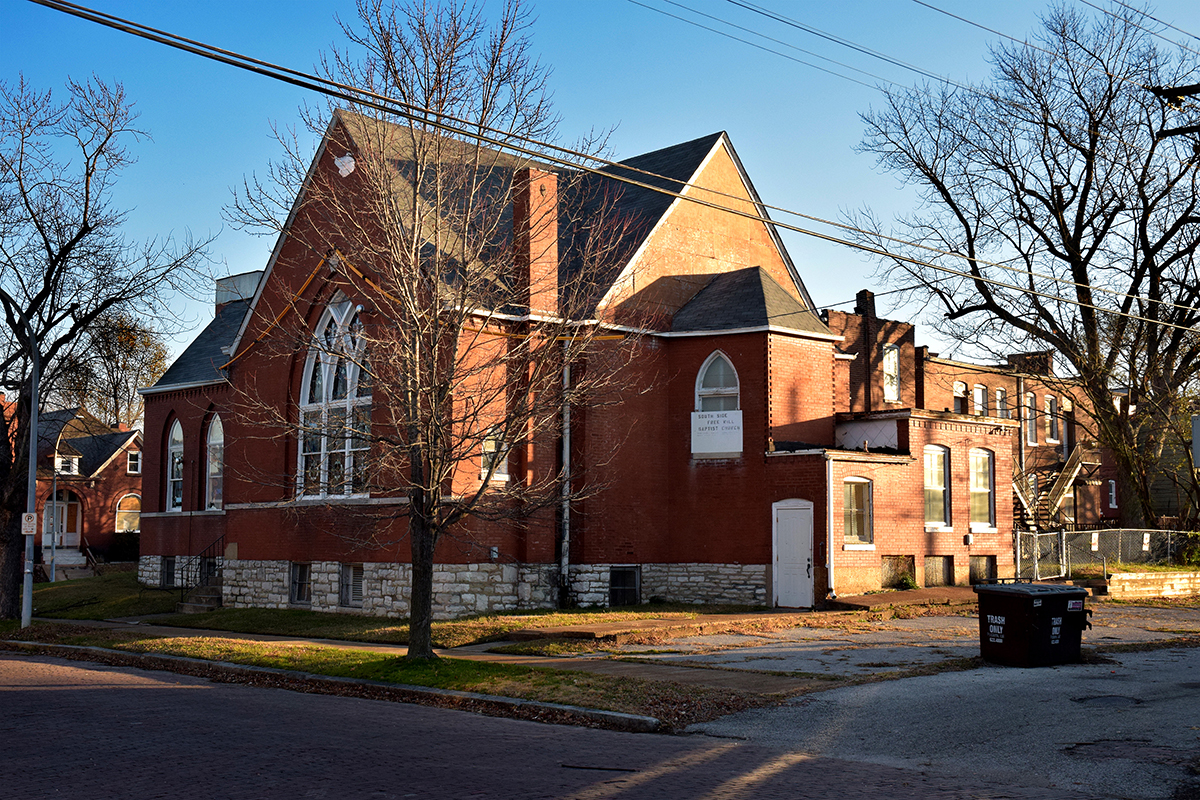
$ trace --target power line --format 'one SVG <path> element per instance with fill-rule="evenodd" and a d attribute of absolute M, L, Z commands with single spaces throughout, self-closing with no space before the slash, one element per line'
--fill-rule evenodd
<path fill-rule="evenodd" d="M 455 127 L 439 120 L 466 121 L 377 94 L 218 48 L 61 0 L 29 0 L 37 4 L 235 67 L 386 113 L 393 114 L 450 134 L 474 139 L 483 144 L 586 172 L 731 214 L 868 253 L 1031 296 L 1167 327 L 1190 331 L 1191 327 L 1161 321 L 1007 283 L 975 273 L 969 273 L 772 219 L 767 216 L 732 208 L 687 194 L 690 187 L 728 198 L 732 196 L 615 162 L 526 137 L 512 135 L 492 128 L 481 128 L 540 147 L 541 151 L 482 134 L 478 125 L 474 131 Z M 991 262 L 864 230 L 848 225 L 772 206 L 784 213 L 850 231 L 968 261 L 978 266 L 994 266 L 1033 279 L 1041 279 L 1122 297 L 1128 294 L 1017 269 L 998 262 Z M 614 169 L 637 173 L 683 186 L 678 192 L 545 152 L 547 150 L 580 158 Z M 1200 311 L 1196 308 L 1138 296 L 1138 300 L 1188 311 Z M 769 206 L 756 202 L 764 210 Z"/>

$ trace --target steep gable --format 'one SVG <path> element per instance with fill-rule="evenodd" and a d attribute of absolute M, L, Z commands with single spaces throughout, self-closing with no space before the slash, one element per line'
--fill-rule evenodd
<path fill-rule="evenodd" d="M 705 144 L 709 148 L 686 181 L 679 198 L 666 198 L 669 202 L 598 304 L 617 316 L 639 317 L 653 325 L 669 326 L 671 317 L 717 274 L 760 265 L 805 308 L 812 308 L 811 300 L 775 230 L 760 218 L 769 218 L 727 136 L 722 132 L 678 147 L 693 157 Z M 635 193 L 633 204 L 643 203 L 650 210 L 662 207 L 663 201 L 644 201 Z M 643 163 L 654 164 L 662 161 L 661 152 L 647 155 Z"/>

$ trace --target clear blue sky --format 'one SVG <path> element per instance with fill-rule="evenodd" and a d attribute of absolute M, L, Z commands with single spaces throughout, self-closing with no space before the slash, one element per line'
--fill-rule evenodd
<path fill-rule="evenodd" d="M 836 220 L 844 210 L 870 206 L 886 217 L 910 209 L 914 199 L 854 148 L 863 133 L 858 115 L 880 99 L 873 86 L 886 78 L 908 86 L 921 79 L 913 73 L 794 28 L 769 21 L 726 0 L 640 0 L 645 6 L 626 0 L 542 0 L 535 5 L 534 45 L 554 71 L 552 83 L 567 142 L 592 129 L 616 128 L 610 142 L 619 159 L 720 130 L 727 130 L 759 193 L 768 204 Z M 322 100 L 299 89 L 108 29 L 23 0 L 1 0 L 0 81 L 13 82 L 20 72 L 36 86 L 60 91 L 67 76 L 122 81 L 154 140 L 135 146 L 139 162 L 125 173 L 116 196 L 118 205 L 131 209 L 128 234 L 137 239 L 192 231 L 197 236 L 218 235 L 211 251 L 221 275 L 263 268 L 274 241 L 232 230 L 221 219 L 232 189 L 281 154 L 270 126 L 296 124 L 299 103 Z M 334 13 L 353 18 L 353 1 L 207 0 L 203 2 L 90 0 L 97 10 L 295 69 L 308 70 L 338 36 Z M 827 33 L 959 82 L 987 77 L 987 45 L 998 37 L 909 0 L 755 1 Z M 785 241 L 815 301 L 822 306 L 850 300 L 860 288 L 881 289 L 871 277 L 875 267 L 857 252 L 788 232 Z M 1000 3 L 933 0 L 932 4 L 1004 34 L 1021 38 L 1034 28 L 1046 4 L 1021 0 Z M 1200 4 L 1172 0 L 1154 5 L 1155 17 L 1200 35 Z M 191 323 L 176 349 L 212 318 L 208 304 L 178 299 L 178 310 Z M 830 74 L 700 28 L 650 8 L 687 18 L 841 74 Z M 697 11 L 781 40 L 770 42 L 697 15 Z M 1170 36 L 1200 50 L 1198 41 L 1168 30 Z M 846 65 L 833 64 L 790 47 L 804 49 Z"/>

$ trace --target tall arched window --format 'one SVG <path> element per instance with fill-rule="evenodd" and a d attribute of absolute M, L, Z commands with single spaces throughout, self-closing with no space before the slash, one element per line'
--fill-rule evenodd
<path fill-rule="evenodd" d="M 184 442 L 181 423 L 176 419 L 169 431 L 165 463 L 166 467 L 166 511 L 181 511 L 183 502 Z"/>
<path fill-rule="evenodd" d="M 119 500 L 116 507 L 116 531 L 119 532 L 140 530 L 141 497 L 136 494 L 129 494 Z"/>
<path fill-rule="evenodd" d="M 300 414 L 300 448 L 298 470 L 298 489 L 301 495 L 311 497 L 360 495 L 368 493 L 367 470 L 367 455 L 370 432 L 371 382 L 358 308 L 347 300 L 328 307 L 317 327 L 317 334 L 307 360 L 303 379 Z"/>
<path fill-rule="evenodd" d="M 219 415 L 214 415 L 209 424 L 206 440 L 206 510 L 221 510 L 223 506 L 223 455 L 224 441 L 223 426 Z"/>
<path fill-rule="evenodd" d="M 696 410 L 701 411 L 719 411 L 736 410 L 740 408 L 739 383 L 737 375 L 730 361 L 722 353 L 718 352 L 711 355 L 699 372 L 696 389 Z"/>

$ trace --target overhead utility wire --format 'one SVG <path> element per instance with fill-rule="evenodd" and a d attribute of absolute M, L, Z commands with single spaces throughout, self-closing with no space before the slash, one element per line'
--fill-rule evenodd
<path fill-rule="evenodd" d="M 829 69 L 720 30 L 702 24 L 662 9 L 651 6 L 638 0 L 627 0 L 632 4 L 699 28 L 812 68 L 871 89 L 875 86 Z M 802 49 L 726 21 L 684 6 L 671 0 L 662 0 L 670 4 L 748 32 L 790 48 L 855 71 L 884 82 L 893 83 L 887 79 Z"/>
<path fill-rule="evenodd" d="M 1140 30 L 1163 41 L 1196 55 L 1200 55 L 1200 52 L 1182 43 L 1166 37 L 1161 32 L 1139 24 L 1131 20 L 1127 20 Z M 1126 19 L 1119 16 L 1111 10 L 1088 0 L 1077 0 L 1101 13 L 1116 19 Z M 1125 8 L 1142 16 L 1163 24 L 1165 24 L 1145 12 L 1126 5 L 1120 4 Z"/>
<path fill-rule="evenodd" d="M 1200 41 L 1200 37 L 1183 29 L 1159 19 L 1145 10 L 1130 5 L 1120 0 L 1112 0 L 1122 7 L 1146 17 L 1166 27 L 1176 31 L 1190 38 Z"/>
<path fill-rule="evenodd" d="M 984 266 L 991 266 L 1010 271 L 1022 276 L 1027 276 L 1050 281 L 1065 286 L 1076 288 L 1085 288 L 1084 284 L 1069 279 L 1038 273 L 1033 273 L 1020 269 L 1011 267 L 1003 263 L 974 258 L 962 254 L 944 250 L 927 245 L 873 232 L 867 232 L 857 227 L 772 205 L 761 203 L 764 208 L 816 222 L 856 233 L 863 233 L 881 238 L 885 240 L 915 247 L 937 254 L 958 258 Z M 646 5 L 638 0 L 628 0 L 633 4 L 652 10 L 669 17 L 734 40 L 740 42 L 745 43 L 774 54 L 780 55 L 808 66 L 814 66 L 807 63 L 753 43 L 740 38 L 695 22 L 695 21 Z M 881 58 L 891 63 L 904 64 L 885 55 L 824 32 L 816 30 L 790 20 L 786 21 L 806 31 L 812 31 L 823 37 L 840 44 L 844 44 L 862 52 Z M 929 5 L 918 0 L 914 1 L 947 15 L 1018 43 L 1027 45 L 1055 58 L 1059 55 L 1033 44 L 1021 41 L 1000 32 Z M 780 41 L 743 27 L 724 19 L 694 9 L 672 0 L 662 0 L 662 1 L 691 12 L 753 34 L 775 42 Z M 935 79 L 988 99 L 998 99 L 993 96 L 981 91 L 975 87 L 959 84 L 948 78 L 934 75 Z M 1178 308 L 1182 310 L 1200 311 L 1200 309 L 1180 304 L 1149 298 L 1139 298 L 1148 303 L 1163 305 Z M 1129 293 L 1086 285 L 1090 291 L 1125 298 Z M 685 189 L 692 187 L 685 181 L 667 178 L 650 173 L 643 170 L 633 170 L 637 172 L 678 184 Z M 828 73 L 861 84 L 861 82 L 847 76 L 818 67 L 815 68 Z M 1003 102 L 1029 111 L 1027 107 L 1006 98 Z M 707 189 L 703 190 L 720 196 L 738 199 L 731 195 Z M 787 20 L 771 12 L 758 12 L 770 15 L 772 19 Z M 747 8 L 749 7 L 735 0 L 727 0 L 735 5 Z M 878 78 L 883 81 L 898 86 L 902 85 L 885 78 Z M 916 70 L 922 74 L 933 75 L 914 67 L 912 69 Z M 1065 302 L 1074 302 L 1067 298 L 1060 298 Z M 1092 69 L 1085 65 L 1084 69 Z M 1137 85 L 1139 89 L 1144 87 Z M 634 169 L 628 167 L 624 169 Z"/>
<path fill-rule="evenodd" d="M 1190 327 L 1151 319 L 1007 283 L 978 274 L 964 272 L 779 221 L 617 175 L 610 172 L 469 131 L 459 129 L 403 108 L 416 108 L 427 115 L 434 112 L 266 62 L 201 43 L 61 0 L 29 0 L 38 4 L 197 55 L 324 94 L 410 119 L 453 134 L 469 137 L 498 148 L 549 161 L 745 218 L 901 262 L 930 268 L 947 274 L 1030 295 L 1162 326 L 1191 331 Z M 1062 279 L 1018 270 L 999 263 L 985 261 L 886 236 L 881 238 L 953 257 L 1010 270 L 1024 276 L 1055 281 Z M 676 183 L 690 184 L 583 154 L 576 154 L 615 168 L 639 172 Z M 788 213 L 868 235 L 879 235 L 843 224 L 780 209 Z M 562 152 L 573 152 L 560 147 L 525 137 L 514 137 Z M 1158 303 L 1192 311 L 1199 309 L 1138 297 L 1146 302 Z M 1094 287 L 1093 291 L 1105 292 L 1123 297 L 1129 294 Z M 363 97 L 381 98 L 382 102 Z"/>

